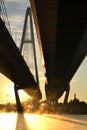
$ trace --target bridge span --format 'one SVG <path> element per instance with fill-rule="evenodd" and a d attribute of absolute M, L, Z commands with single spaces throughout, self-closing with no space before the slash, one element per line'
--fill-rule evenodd
<path fill-rule="evenodd" d="M 73 1 L 72 2 L 59 0 L 42 0 L 44 1 L 38 0 L 30 0 L 31 6 L 32 9 L 35 22 L 37 34 L 41 52 L 42 58 L 44 58 L 44 65 L 43 65 L 46 70 L 45 74 L 46 80 L 46 91 L 47 99 L 53 100 L 57 101 L 60 98 L 64 91 L 66 91 L 65 103 L 66 102 L 67 102 L 70 86 L 69 85 L 71 80 L 82 62 L 85 57 L 87 53 L 87 6 L 85 3 L 81 2 L 77 3 Z M 4 23 L 0 17 L 0 72 L 1 72 L 15 83 L 17 88 L 18 89 L 23 88 L 21 89 L 29 88 L 38 90 L 38 94 L 40 100 L 41 94 L 39 88 L 39 87 L 28 67 L 25 62 L 19 50 L 15 44 L 10 34 L 6 28 Z M 29 94 L 31 95 L 31 93 L 29 90 Z"/>
<path fill-rule="evenodd" d="M 56 100 L 61 97 L 61 96 L 65 90 L 69 93 L 69 84 L 74 75 L 85 57 L 87 53 L 87 5 L 83 2 L 70 1 L 54 0 L 42 0 L 44 1 L 38 0 L 30 0 L 33 13 L 37 31 L 38 35 L 39 43 L 41 50 L 41 55 L 43 50 L 43 54 L 45 62 L 44 67 L 45 65 L 46 71 L 45 75 L 48 81 L 48 83 L 46 83 L 46 88 L 47 98 Z M 65 102 L 67 102 L 68 96 L 67 94 L 67 97 Z"/>
<path fill-rule="evenodd" d="M 39 92 L 38 98 L 41 98 L 41 94 L 39 88 L 39 87 L 32 74 L 29 69 L 29 68 L 23 58 L 20 52 L 11 36 L 6 27 L 4 23 L 1 19 L 0 17 L 0 72 L 10 79 L 10 80 L 14 82 L 17 88 L 18 89 L 22 89 L 27 90 L 27 93 L 32 96 L 34 96 L 33 93 L 34 95 L 33 91 L 36 90 Z"/>

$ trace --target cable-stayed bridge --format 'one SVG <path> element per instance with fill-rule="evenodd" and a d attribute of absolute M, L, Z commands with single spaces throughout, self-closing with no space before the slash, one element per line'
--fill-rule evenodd
<path fill-rule="evenodd" d="M 1 6 L 2 11 L 1 9 L 0 26 L 0 72 L 6 76 L 12 81 L 13 81 L 15 85 L 14 86 L 15 93 L 16 97 L 17 105 L 18 109 L 22 109 L 21 108 L 19 97 L 17 91 L 17 90 L 22 89 L 27 92 L 30 96 L 34 96 L 38 98 L 36 99 L 41 99 L 41 94 L 39 86 L 38 74 L 37 65 L 36 57 L 35 46 L 34 40 L 33 23 L 31 14 L 30 10 L 31 11 L 29 7 L 26 11 L 26 14 L 24 26 L 23 34 L 20 48 L 17 47 L 11 35 L 10 36 L 10 31 L 11 30 L 7 29 L 7 21 L 8 23 L 10 22 L 6 20 L 8 20 L 6 10 L 4 13 L 3 11 L 5 7 L 2 3 Z M 30 37 L 29 39 L 27 38 L 28 32 L 27 27 L 29 24 L 29 20 L 30 22 Z M 2 1 L 3 3 L 5 2 L 3 1 Z"/>
<path fill-rule="evenodd" d="M 37 1 L 33 0 L 30 0 L 34 18 L 39 43 L 41 52 L 42 58 L 44 57 L 45 65 L 44 63 L 46 82 L 46 95 L 48 100 L 51 100 L 57 103 L 57 100 L 60 98 L 64 91 L 66 91 L 65 101 L 63 102 L 67 103 L 70 87 L 69 83 L 80 65 L 85 57 L 87 53 L 87 11 L 86 6 L 85 4 L 81 2 L 77 3 L 73 1 L 72 2 L 72 3 L 67 1 L 67 2 L 62 3 L 61 0 L 50 0 L 46 1 L 46 0 L 42 1 L 38 0 Z M 31 90 L 36 87 L 40 95 L 40 93 L 38 83 L 38 74 L 37 70 L 36 57 L 34 44 L 33 33 L 32 33 L 31 37 L 27 36 L 28 33 L 32 32 L 33 28 L 32 28 L 32 22 L 29 23 L 31 23 L 31 27 L 28 27 L 27 21 L 30 20 L 31 14 L 29 13 L 29 9 L 27 9 L 26 13 L 24 26 L 23 33 L 20 50 L 16 47 L 14 42 L 12 38 L 4 25 L 4 21 L 3 23 L 1 19 L 0 21 L 0 42 L 5 44 L 4 45 L 0 44 L 1 60 L 1 67 L 0 71 L 6 75 L 14 82 L 15 82 L 17 88 L 27 89 L 28 90 L 29 88 L 24 86 L 34 86 L 30 88 L 32 89 Z M 30 47 L 28 46 L 32 46 L 33 54 L 34 56 L 35 74 L 33 75 L 30 70 L 31 67 L 27 65 L 24 59 L 21 55 L 22 49 Z M 28 28 L 31 28 L 31 32 L 28 32 Z M 9 62 L 9 66 L 5 65 Z M 3 56 L 5 60 L 3 63 Z M 4 41 L 4 39 L 6 35 L 6 39 Z M 4 50 L 8 50 L 6 51 L 4 53 Z M 28 91 L 29 93 L 32 91 Z M 24 54 L 27 56 L 29 55 Z M 3 31 L 3 36 L 2 34 Z M 16 51 L 11 51 L 14 50 Z M 14 61 L 13 59 L 14 56 Z M 14 75 L 16 74 L 17 76 Z"/>

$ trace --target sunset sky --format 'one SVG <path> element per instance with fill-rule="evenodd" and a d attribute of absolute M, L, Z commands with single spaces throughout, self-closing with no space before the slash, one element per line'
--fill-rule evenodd
<path fill-rule="evenodd" d="M 29 0 L 4 0 L 5 2 L 6 9 L 8 14 L 11 27 L 13 37 L 17 44 L 18 47 L 20 44 L 20 42 L 22 34 L 23 26 L 24 22 L 24 18 L 27 6 L 29 5 Z M 87 102 L 87 57 L 86 57 L 81 65 L 78 69 L 77 73 L 74 76 L 70 84 L 70 89 L 71 87 L 70 93 L 69 100 L 74 98 L 74 94 L 76 94 L 77 98 L 79 98 L 82 102 L 82 100 L 86 102 Z M 5 103 L 9 101 L 10 102 L 14 102 L 15 100 L 14 91 L 14 87 L 13 87 L 14 85 L 11 81 L 1 74 L 0 75 L 0 103 Z M 40 72 L 41 76 L 41 80 L 40 78 L 41 82 L 42 91 L 44 94 L 44 88 L 43 90 L 44 84 L 42 68 L 40 70 L 39 74 Z M 26 93 L 25 96 L 22 90 L 20 93 L 21 99 L 22 101 L 28 98 L 28 96 Z M 41 68 L 41 59 L 40 61 L 38 60 L 38 62 L 40 65 Z M 64 100 L 63 99 L 63 97 L 61 97 L 60 101 Z M 40 56 L 38 56 L 38 58 L 39 60 L 40 58 Z"/>

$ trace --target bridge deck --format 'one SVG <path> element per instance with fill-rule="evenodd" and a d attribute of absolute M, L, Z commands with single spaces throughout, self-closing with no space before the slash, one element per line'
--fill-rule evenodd
<path fill-rule="evenodd" d="M 31 87 L 36 87 L 36 83 L 33 77 L 33 76 L 30 71 L 23 58 L 21 55 L 19 50 L 15 44 L 11 36 L 6 28 L 4 23 L 3 23 L 1 19 L 0 20 L 0 72 L 10 79 L 12 81 L 17 85 L 19 85 L 19 88 L 24 88 L 29 87 L 33 86 Z"/>
<path fill-rule="evenodd" d="M 63 86 L 67 83 L 68 84 L 71 80 L 81 63 L 85 57 L 87 53 L 87 36 L 86 38 L 87 32 L 87 28 L 86 30 L 87 22 L 87 5 L 84 3 L 79 1 L 78 3 L 77 3 L 73 1 L 72 2 L 66 1 L 65 2 L 60 0 L 42 0 L 44 1 L 38 0 L 31 0 L 31 6 L 33 11 L 37 32 L 41 32 L 40 33 L 40 37 L 38 33 L 38 35 L 39 41 L 41 37 L 41 40 L 42 46 L 45 62 L 47 73 L 48 80 L 50 88 L 57 89 L 60 85 L 61 87 Z"/>

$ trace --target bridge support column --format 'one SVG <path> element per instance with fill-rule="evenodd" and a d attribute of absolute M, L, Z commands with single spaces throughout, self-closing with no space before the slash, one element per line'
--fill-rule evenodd
<path fill-rule="evenodd" d="M 18 94 L 17 87 L 18 86 L 14 85 L 15 96 L 16 100 L 17 112 L 21 112 L 22 114 L 23 111 L 23 107 L 21 105 L 20 99 Z"/>

